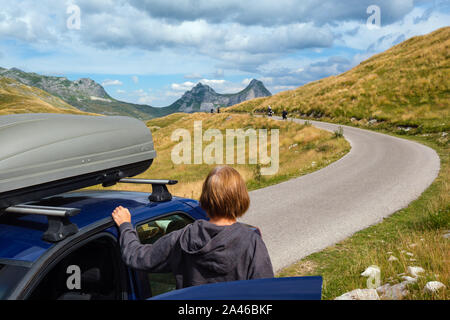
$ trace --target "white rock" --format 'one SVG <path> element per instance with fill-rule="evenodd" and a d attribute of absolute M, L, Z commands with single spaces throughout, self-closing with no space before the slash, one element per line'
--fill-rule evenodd
<path fill-rule="evenodd" d="M 409 283 L 408 284 L 417 282 L 417 278 L 415 278 L 408 276 L 402 276 L 402 279 L 406 281 L 405 282 Z"/>
<path fill-rule="evenodd" d="M 355 290 L 345 293 L 338 297 L 334 299 L 336 300 L 380 300 L 380 298 L 377 292 L 377 290 L 373 289 L 355 289 Z"/>
<path fill-rule="evenodd" d="M 450 233 L 447 233 L 442 236 L 446 239 L 449 239 L 450 237 Z"/>
<path fill-rule="evenodd" d="M 429 281 L 431 282 L 427 282 L 424 288 L 425 291 L 429 293 L 435 293 L 439 291 L 441 289 L 445 288 L 446 286 L 442 283 L 438 281 Z"/>
<path fill-rule="evenodd" d="M 381 296 L 382 299 L 396 300 L 400 300 L 404 298 L 409 292 L 407 289 L 407 285 L 410 284 L 406 281 L 405 281 L 398 284 L 391 286 L 385 288 L 384 291 Z"/>
<path fill-rule="evenodd" d="M 377 293 L 381 295 L 382 295 L 392 286 L 388 283 L 387 283 L 383 285 L 378 287 L 379 288 L 376 288 Z"/>
<path fill-rule="evenodd" d="M 424 272 L 425 270 L 423 268 L 414 266 L 408 266 L 408 273 L 415 278 L 416 278 L 420 275 L 419 274 Z"/>
<path fill-rule="evenodd" d="M 392 262 L 393 261 L 398 261 L 398 258 L 394 257 L 396 256 L 391 255 L 388 259 L 388 261 Z"/>
<path fill-rule="evenodd" d="M 410 256 L 414 256 L 414 254 L 410 252 L 406 252 L 406 255 Z"/>

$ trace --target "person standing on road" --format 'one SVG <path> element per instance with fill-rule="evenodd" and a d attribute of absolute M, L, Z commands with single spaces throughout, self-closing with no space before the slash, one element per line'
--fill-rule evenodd
<path fill-rule="evenodd" d="M 204 182 L 200 199 L 200 205 L 206 212 L 209 220 L 197 220 L 182 229 L 174 231 L 160 238 L 153 244 L 141 244 L 135 230 L 132 225 L 130 212 L 126 208 L 118 207 L 113 211 L 112 216 L 120 231 L 120 244 L 123 260 L 127 266 L 149 272 L 171 272 L 176 276 L 176 289 L 197 285 L 216 282 L 253 279 L 274 277 L 271 261 L 266 247 L 259 232 L 237 221 L 248 209 L 250 200 L 244 180 L 236 170 L 228 166 L 218 166 L 211 171 Z"/>
<path fill-rule="evenodd" d="M 285 108 L 284 110 L 283 108 L 282 115 L 283 120 L 286 120 L 287 118 L 287 114 L 288 114 Z"/>

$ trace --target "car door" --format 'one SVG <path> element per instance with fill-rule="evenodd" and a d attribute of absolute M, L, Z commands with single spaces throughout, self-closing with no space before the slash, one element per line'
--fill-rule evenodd
<path fill-rule="evenodd" d="M 192 217 L 181 211 L 177 211 L 160 216 L 160 217 L 151 219 L 136 225 L 136 231 L 140 241 L 143 244 L 153 244 L 161 237 L 172 232 L 183 228 L 194 221 Z M 171 273 L 151 273 L 135 270 L 136 287 L 138 288 L 140 298 L 144 299 L 177 289 L 174 275 Z"/>
<path fill-rule="evenodd" d="M 117 300 L 126 298 L 126 286 L 125 269 L 120 257 L 120 252 L 116 238 L 108 232 L 100 232 L 72 246 L 67 247 L 63 254 L 56 256 L 33 286 L 32 291 L 27 295 L 27 299 L 32 300 Z"/>
<path fill-rule="evenodd" d="M 275 278 L 236 281 L 208 284 L 190 287 L 169 292 L 150 298 L 153 300 L 320 300 L 322 289 L 322 277 L 318 276 L 312 276 L 310 277 L 297 277 Z"/>

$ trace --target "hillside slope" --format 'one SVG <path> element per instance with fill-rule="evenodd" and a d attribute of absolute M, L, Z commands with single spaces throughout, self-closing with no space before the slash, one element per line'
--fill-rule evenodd
<path fill-rule="evenodd" d="M 370 121 L 370 125 L 393 127 L 397 130 L 405 130 L 413 132 L 432 132 L 449 131 L 450 124 L 450 26 L 423 36 L 414 37 L 380 54 L 374 56 L 347 72 L 310 83 L 296 89 L 279 93 L 271 97 L 252 100 L 227 109 L 228 112 L 263 112 L 269 104 L 279 115 L 283 108 L 287 109 L 291 116 L 295 116 L 325 120 L 366 124 Z"/>
<path fill-rule="evenodd" d="M 65 102 L 59 98 L 52 95 L 40 89 L 28 86 L 9 78 L 0 77 L 0 115 L 18 113 L 58 113 L 81 114 L 88 114 L 90 113 L 83 112 Z"/>
<path fill-rule="evenodd" d="M 59 98 L 69 104 L 76 107 L 80 110 L 87 112 L 96 113 L 107 115 L 120 115 L 129 116 L 141 119 L 149 119 L 166 115 L 168 110 L 164 110 L 161 108 L 157 108 L 146 105 L 135 104 L 119 101 L 109 96 L 102 86 L 91 79 L 87 78 L 83 78 L 73 81 L 71 81 L 64 77 L 46 76 L 35 73 L 28 73 L 16 68 L 6 69 L 0 67 L 0 76 L 2 76 L 14 79 L 26 85 L 38 88 L 47 92 Z"/>
<path fill-rule="evenodd" d="M 34 73 L 28 73 L 16 68 L 6 69 L 0 67 L 0 76 L 10 78 L 18 81 L 28 86 L 35 87 L 45 91 L 82 111 L 107 115 L 120 115 L 129 116 L 144 120 L 165 116 L 177 112 L 185 112 L 208 111 L 221 107 L 225 107 L 237 104 L 244 101 L 258 97 L 270 96 L 271 94 L 260 81 L 253 79 L 245 89 L 235 94 L 218 94 L 213 89 L 206 85 L 199 83 L 192 89 L 184 93 L 182 97 L 167 107 L 156 107 L 119 101 L 111 97 L 100 84 L 89 78 L 83 78 L 73 81 L 71 81 L 65 77 L 47 76 Z"/>

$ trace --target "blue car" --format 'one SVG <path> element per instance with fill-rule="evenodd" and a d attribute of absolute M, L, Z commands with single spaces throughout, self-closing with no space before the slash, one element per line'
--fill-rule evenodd
<path fill-rule="evenodd" d="M 119 205 L 129 208 L 132 215 L 132 222 L 142 243 L 153 243 L 163 235 L 183 227 L 197 219 L 207 219 L 205 212 L 201 209 L 197 201 L 184 198 L 174 197 L 170 201 L 157 202 L 149 200 L 149 194 L 140 192 L 100 191 L 72 192 L 51 197 L 29 204 L 25 208 L 51 208 L 78 209 L 79 213 L 71 217 L 69 221 L 77 226 L 78 231 L 57 242 L 43 241 L 43 235 L 49 232 L 50 227 L 46 216 L 33 214 L 3 214 L 0 218 L 0 299 L 46 299 L 77 300 L 146 299 L 154 297 L 164 299 L 320 299 L 321 277 L 263 279 L 215 284 L 175 290 L 175 277 L 170 273 L 148 273 L 144 271 L 127 268 L 122 262 L 118 242 L 118 230 L 111 217 L 112 210 Z M 70 272 L 75 268 L 80 268 L 80 288 L 71 288 L 69 282 L 75 273 Z"/>
<path fill-rule="evenodd" d="M 320 299 L 321 278 L 304 278 L 267 279 L 222 283 L 175 290 L 175 277 L 169 273 L 153 273 L 127 268 L 122 261 L 118 241 L 118 230 L 110 214 L 118 206 L 128 207 L 132 215 L 132 222 L 142 243 L 151 244 L 166 234 L 184 227 L 198 219 L 208 219 L 196 200 L 173 197 L 166 186 L 178 182 L 174 180 L 129 179 L 148 170 L 156 155 L 150 130 L 140 120 L 124 117 L 100 117 L 41 114 L 0 116 L 0 234 L 0 299 L 110 300 L 159 298 L 164 299 Z M 117 183 L 152 184 L 152 192 L 92 191 L 82 191 L 87 187 L 96 185 L 111 186 Z"/>

